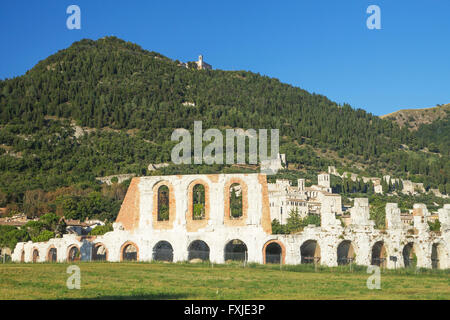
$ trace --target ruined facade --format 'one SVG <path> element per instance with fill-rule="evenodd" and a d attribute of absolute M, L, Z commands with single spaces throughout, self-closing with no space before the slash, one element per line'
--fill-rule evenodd
<path fill-rule="evenodd" d="M 321 227 L 308 226 L 301 233 L 289 235 L 273 235 L 271 228 L 270 196 L 266 176 L 262 174 L 216 174 L 212 175 L 157 176 L 133 178 L 114 226 L 114 231 L 96 237 L 69 235 L 43 243 L 18 243 L 12 255 L 13 262 L 38 262 L 51 261 L 58 262 L 82 260 L 132 261 L 150 261 L 155 260 L 182 261 L 208 260 L 214 263 L 223 263 L 229 260 L 242 260 L 259 263 L 282 263 L 289 264 L 314 263 L 331 266 L 353 263 L 360 265 L 376 264 L 390 268 L 416 265 L 427 268 L 450 268 L 450 205 L 446 205 L 438 211 L 441 228 L 440 232 L 430 232 L 427 222 L 429 214 L 424 204 L 414 206 L 413 225 L 409 226 L 401 222 L 399 207 L 395 204 L 387 204 L 386 209 L 386 230 L 374 229 L 374 224 L 369 218 L 369 204 L 367 199 L 355 199 L 354 207 L 350 209 L 351 223 L 345 228 L 337 217 L 333 201 L 325 198 L 321 207 Z"/>

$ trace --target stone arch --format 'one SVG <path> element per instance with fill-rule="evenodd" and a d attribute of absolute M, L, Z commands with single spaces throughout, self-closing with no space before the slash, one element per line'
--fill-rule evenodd
<path fill-rule="evenodd" d="M 356 256 L 354 247 L 351 241 L 349 240 L 344 240 L 338 245 L 337 250 L 337 261 L 338 265 L 346 265 L 354 262 Z"/>
<path fill-rule="evenodd" d="M 171 244 L 167 241 L 163 240 L 155 244 L 154 248 L 153 246 L 152 259 L 155 261 L 163 261 L 172 262 L 173 260 L 173 248 Z"/>
<path fill-rule="evenodd" d="M 204 184 L 198 183 L 193 186 L 192 199 L 192 208 L 193 206 L 192 219 L 195 220 L 201 220 L 205 219 L 206 199 L 206 193 Z"/>
<path fill-rule="evenodd" d="M 157 221 L 168 221 L 169 219 L 170 198 L 170 194 L 168 186 L 164 185 L 160 185 L 157 190 L 158 194 L 157 209 Z"/>
<path fill-rule="evenodd" d="M 92 261 L 107 261 L 108 259 L 108 250 L 104 244 L 99 242 L 93 245 L 92 252 L 92 258 L 91 256 Z"/>
<path fill-rule="evenodd" d="M 139 261 L 139 248 L 134 242 L 128 241 L 121 246 L 120 253 L 120 261 Z"/>
<path fill-rule="evenodd" d="M 232 178 L 225 184 L 224 195 L 224 224 L 227 226 L 245 226 L 248 215 L 248 186 L 242 179 L 238 178 Z M 238 217 L 232 217 L 233 207 L 233 202 L 235 207 L 238 207 L 237 202 L 232 200 L 233 195 L 232 190 L 235 190 L 234 195 L 240 195 L 241 207 L 242 214 Z M 236 186 L 239 185 L 239 188 Z"/>
<path fill-rule="evenodd" d="M 69 247 L 67 251 L 67 261 L 70 262 L 75 262 L 80 260 L 81 258 L 81 253 L 80 248 L 76 245 L 74 244 L 70 246 Z"/>
<path fill-rule="evenodd" d="M 205 242 L 201 240 L 196 240 L 191 242 L 188 248 L 188 260 L 190 261 L 194 259 L 200 259 L 203 261 L 208 261 L 210 258 L 210 249 L 206 242 Z"/>
<path fill-rule="evenodd" d="M 412 242 L 408 242 L 403 248 L 402 253 L 404 265 L 405 268 L 411 267 L 415 268 L 417 265 L 416 245 Z"/>
<path fill-rule="evenodd" d="M 232 240 L 227 242 L 224 249 L 224 258 L 225 262 L 232 260 L 233 261 L 247 261 L 248 256 L 248 252 L 247 245 L 242 241 L 238 239 L 234 239 Z"/>
<path fill-rule="evenodd" d="M 25 262 L 25 250 L 22 249 L 21 254 L 20 262 L 23 263 Z"/>
<path fill-rule="evenodd" d="M 32 253 L 32 262 L 34 263 L 39 262 L 39 250 L 37 248 L 33 248 Z"/>
<path fill-rule="evenodd" d="M 443 244 L 438 242 L 437 243 L 433 243 L 431 253 L 431 263 L 432 269 L 444 269 L 447 267 L 445 263 L 447 261 L 446 257 L 445 248 Z"/>
<path fill-rule="evenodd" d="M 206 227 L 210 216 L 210 189 L 208 183 L 201 179 L 196 179 L 189 184 L 188 191 L 188 209 L 186 215 L 186 228 L 188 232 L 195 232 L 202 228 Z M 201 188 L 199 186 L 203 186 L 203 200 L 201 194 L 202 192 L 196 189 Z"/>
<path fill-rule="evenodd" d="M 284 244 L 280 241 L 276 240 L 269 240 L 263 247 L 263 263 L 266 264 L 272 263 L 277 264 L 285 264 L 285 260 L 286 252 Z"/>
<path fill-rule="evenodd" d="M 57 251 L 56 247 L 52 245 L 52 246 L 49 247 L 47 253 L 47 262 L 57 262 Z"/>
<path fill-rule="evenodd" d="M 386 263 L 387 263 L 386 259 L 387 255 L 387 251 L 385 246 L 384 241 L 380 240 L 375 243 L 372 247 L 371 254 L 371 265 L 374 265 L 382 267 L 386 267 Z"/>
<path fill-rule="evenodd" d="M 241 184 L 237 183 L 232 183 L 229 189 L 229 214 L 229 215 L 231 219 L 239 219 L 243 217 L 243 203 L 242 188 Z"/>
<path fill-rule="evenodd" d="M 153 229 L 161 229 L 166 230 L 172 228 L 176 213 L 175 203 L 174 188 L 170 182 L 166 181 L 161 181 L 154 184 L 153 189 L 153 211 L 152 215 L 153 219 Z M 168 214 L 167 219 L 161 220 L 161 213 Z"/>
<path fill-rule="evenodd" d="M 300 248 L 301 262 L 303 264 L 312 263 L 317 264 L 320 262 L 321 256 L 321 250 L 317 240 L 313 240 L 311 239 L 304 242 L 303 243 Z"/>

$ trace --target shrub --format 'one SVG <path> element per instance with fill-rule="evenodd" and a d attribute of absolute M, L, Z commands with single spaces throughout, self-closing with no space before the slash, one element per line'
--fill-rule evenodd
<path fill-rule="evenodd" d="M 111 224 L 105 224 L 107 225 L 99 226 L 98 226 L 93 229 L 89 232 L 89 235 L 94 235 L 96 236 L 103 235 L 108 232 L 113 231 L 113 228 Z"/>
<path fill-rule="evenodd" d="M 38 236 L 32 238 L 31 240 L 34 242 L 45 242 L 55 237 L 55 233 L 47 230 L 43 230 Z"/>

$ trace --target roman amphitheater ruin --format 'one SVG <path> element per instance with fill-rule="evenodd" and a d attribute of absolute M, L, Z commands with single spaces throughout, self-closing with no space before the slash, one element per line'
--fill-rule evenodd
<path fill-rule="evenodd" d="M 80 236 L 68 234 L 44 243 L 18 243 L 12 255 L 15 262 L 59 262 L 104 260 L 113 262 L 126 261 L 147 261 L 160 260 L 177 262 L 181 261 L 208 260 L 214 263 L 224 263 L 231 259 L 250 262 L 291 264 L 312 263 L 330 266 L 349 264 L 382 266 L 388 268 L 408 267 L 414 263 L 417 267 L 446 269 L 450 267 L 450 204 L 438 209 L 438 217 L 441 224 L 440 231 L 430 232 L 428 222 L 432 215 L 422 203 L 414 205 L 411 224 L 403 222 L 398 204 L 390 203 L 386 205 L 386 229 L 379 230 L 369 218 L 369 204 L 366 198 L 355 199 L 354 204 L 349 210 L 349 221 L 345 226 L 338 217 L 341 212 L 340 203 L 327 187 L 326 176 L 322 176 L 322 185 L 317 188 L 305 188 L 301 180 L 296 190 L 287 188 L 285 196 L 275 185 L 270 187 L 265 174 L 233 174 L 154 176 L 133 178 L 112 231 L 102 236 Z M 299 233 L 287 235 L 272 234 L 271 222 L 277 214 L 278 208 L 295 193 L 306 202 L 311 194 L 320 200 L 320 226 L 311 225 L 306 227 Z M 324 194 L 320 197 L 313 192 Z"/>

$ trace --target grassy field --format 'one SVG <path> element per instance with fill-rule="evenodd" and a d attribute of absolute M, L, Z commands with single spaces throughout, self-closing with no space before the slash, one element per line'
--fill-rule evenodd
<path fill-rule="evenodd" d="M 77 263 L 81 271 L 81 290 L 69 290 L 65 284 L 70 275 L 66 272 L 69 264 L 8 264 L 0 265 L 0 299 L 251 299 L 408 299 L 450 299 L 450 271 L 383 270 L 381 274 L 381 290 L 369 290 L 365 284 L 369 276 L 364 267 L 355 267 L 351 272 L 348 267 L 330 268 L 322 267 L 317 270 L 310 266 L 283 266 L 282 270 L 276 265 L 251 265 L 244 268 L 240 265 L 211 265 L 207 263 L 197 264 L 179 263 L 175 264 L 157 263 Z"/>

